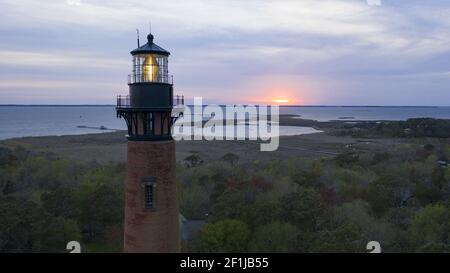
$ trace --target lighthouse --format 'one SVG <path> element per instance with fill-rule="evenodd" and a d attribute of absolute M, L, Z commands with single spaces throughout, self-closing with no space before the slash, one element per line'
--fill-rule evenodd
<path fill-rule="evenodd" d="M 176 177 L 175 143 L 171 135 L 171 128 L 176 118 L 172 114 L 173 107 L 182 103 L 180 96 L 174 104 L 173 85 L 173 79 L 168 70 L 168 58 L 170 53 L 154 43 L 154 35 L 148 34 L 146 45 L 140 46 L 131 52 L 132 58 L 132 72 L 128 78 L 129 92 L 128 96 L 118 96 L 116 109 L 118 117 L 125 120 L 128 131 L 127 172 L 125 188 L 124 229 L 124 252 L 135 253 L 172 253 L 180 251 L 179 212 Z"/>

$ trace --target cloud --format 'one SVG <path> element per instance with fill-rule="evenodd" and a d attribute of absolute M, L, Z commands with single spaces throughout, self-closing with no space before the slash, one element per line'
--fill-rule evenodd
<path fill-rule="evenodd" d="M 0 88 L 23 88 L 44 89 L 48 90 L 49 89 L 53 89 L 60 90 L 66 88 L 81 88 L 89 85 L 91 89 L 94 88 L 105 87 L 115 89 L 113 88 L 117 88 L 117 85 L 112 83 L 108 83 L 90 80 L 81 82 L 81 81 L 56 80 L 55 80 L 30 80 L 24 79 L 20 81 L 8 80 L 2 80 L 0 83 Z"/>
<path fill-rule="evenodd" d="M 130 64 L 124 61 L 112 58 L 100 58 L 97 56 L 87 56 L 86 54 L 60 53 L 32 52 L 0 50 L 0 66 L 36 67 L 46 68 L 44 67 L 59 69 L 63 68 L 72 69 L 76 68 L 79 69 L 90 67 L 104 69 L 114 67 L 127 66 Z"/>
<path fill-rule="evenodd" d="M 260 79 L 289 75 L 285 80 L 291 87 L 307 81 L 310 101 L 319 103 L 327 97 L 351 101 L 355 99 L 351 92 L 367 93 L 368 103 L 374 94 L 389 102 L 382 92 L 372 89 L 372 85 L 382 89 L 379 83 L 380 79 L 398 77 L 396 84 L 384 82 L 390 96 L 400 96 L 405 89 L 412 89 L 406 81 L 419 76 L 425 82 L 432 78 L 442 82 L 434 87 L 442 91 L 446 86 L 445 77 L 438 76 L 450 72 L 450 64 L 441 60 L 449 57 L 450 36 L 444 34 L 450 26 L 450 4 L 445 1 L 383 1 L 381 6 L 369 6 L 365 0 L 218 0 L 162 1 L 114 0 L 50 1 L 19 0 L 0 3 L 1 17 L 0 72 L 8 73 L 8 80 L 20 82 L 28 72 L 31 78 L 37 69 L 46 82 L 64 81 L 68 84 L 76 78 L 81 80 L 88 75 L 98 75 L 99 90 L 109 93 L 107 84 L 122 74 L 124 79 L 131 68 L 128 52 L 135 46 L 135 28 L 141 25 L 141 33 L 145 33 L 151 20 L 156 42 L 171 51 L 170 68 L 175 77 L 177 87 L 191 95 L 201 95 L 219 100 L 227 100 L 231 88 L 245 92 L 247 98 L 258 97 L 258 88 L 248 82 Z M 82 82 L 72 85 L 82 90 Z M 12 75 L 17 71 L 23 71 L 20 76 Z M 67 74 L 55 78 L 54 73 Z M 414 92 L 426 92 L 415 88 Z M 84 85 L 90 89 L 89 81 Z M 435 98 L 437 104 L 443 100 Z"/>

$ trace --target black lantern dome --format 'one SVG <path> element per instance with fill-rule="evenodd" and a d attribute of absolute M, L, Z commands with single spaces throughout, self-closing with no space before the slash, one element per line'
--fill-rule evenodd
<path fill-rule="evenodd" d="M 157 45 L 153 42 L 154 38 L 154 36 L 150 33 L 147 37 L 148 43 L 135 49 L 136 50 L 131 51 L 131 55 L 144 54 L 157 54 L 165 56 L 169 56 L 170 52 Z"/>

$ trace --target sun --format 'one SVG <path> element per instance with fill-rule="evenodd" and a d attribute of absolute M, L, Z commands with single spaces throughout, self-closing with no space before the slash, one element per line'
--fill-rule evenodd
<path fill-rule="evenodd" d="M 290 100 L 288 99 L 273 99 L 272 102 L 280 104 L 283 103 L 289 104 L 290 102 Z"/>
<path fill-rule="evenodd" d="M 292 99 L 284 97 L 278 97 L 276 98 L 272 98 L 268 100 L 273 104 L 278 105 L 289 105 L 293 104 L 294 101 Z"/>

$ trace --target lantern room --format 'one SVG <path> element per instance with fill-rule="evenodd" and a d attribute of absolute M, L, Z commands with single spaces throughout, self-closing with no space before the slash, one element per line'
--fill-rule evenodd
<path fill-rule="evenodd" d="M 129 84 L 138 83 L 152 82 L 157 83 L 163 83 L 172 84 L 172 79 L 169 75 L 168 68 L 168 57 L 170 53 L 157 45 L 153 43 L 154 36 L 151 34 L 147 35 L 148 43 L 143 46 L 141 46 L 131 52 L 131 54 L 133 57 L 133 64 L 132 73 L 129 77 Z"/>

